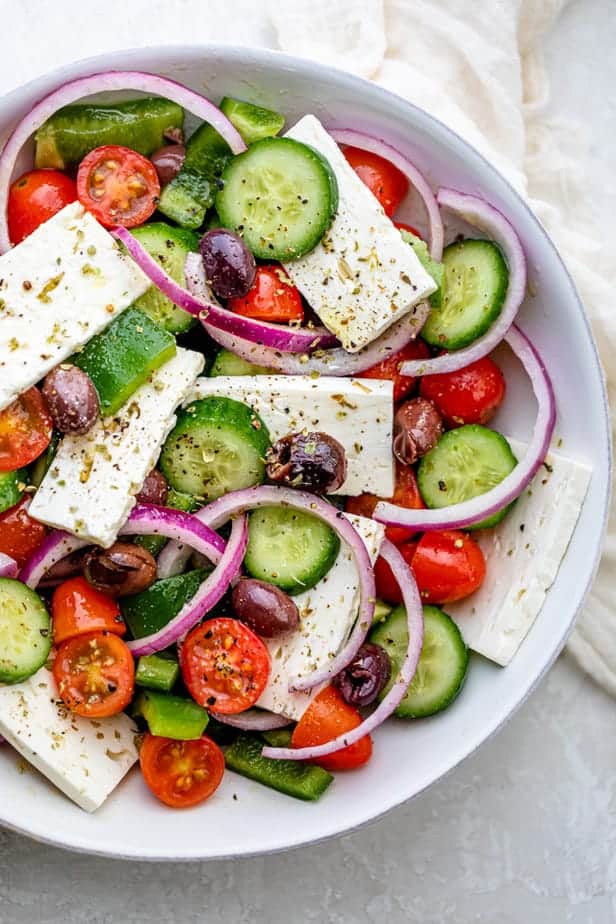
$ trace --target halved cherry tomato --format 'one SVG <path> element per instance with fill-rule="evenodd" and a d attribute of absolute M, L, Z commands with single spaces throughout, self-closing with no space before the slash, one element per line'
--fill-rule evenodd
<path fill-rule="evenodd" d="M 375 563 L 374 570 L 377 596 L 388 603 L 397 604 L 404 602 L 402 596 L 398 583 L 393 574 L 388 564 L 382 557 L 378 557 Z M 398 550 L 407 564 L 411 566 L 418 542 L 406 542 L 398 546 Z"/>
<path fill-rule="evenodd" d="M 24 174 L 12 184 L 9 191 L 7 215 L 8 219 L 9 237 L 12 244 L 18 244 L 37 228 L 67 205 L 77 199 L 77 189 L 73 180 L 61 172 L 50 169 L 37 169 Z"/>
<path fill-rule="evenodd" d="M 79 715 L 94 718 L 114 715 L 124 710 L 133 697 L 135 673 L 133 656 L 125 643 L 115 634 L 105 631 L 83 634 L 68 639 L 59 646 L 53 665 L 53 673 L 60 697 L 67 708 Z"/>
<path fill-rule="evenodd" d="M 405 230 L 409 232 L 423 240 L 421 233 L 413 226 L 404 222 L 398 222 L 394 222 L 396 228 L 401 230 Z"/>
<path fill-rule="evenodd" d="M 29 516 L 27 511 L 30 503 L 30 498 L 23 498 L 18 504 L 0 514 L 0 552 L 8 555 L 15 559 L 20 568 L 40 545 L 47 533 L 47 528 L 41 523 Z"/>
<path fill-rule="evenodd" d="M 417 381 L 416 377 L 401 375 L 400 366 L 406 361 L 420 359 L 426 359 L 430 356 L 430 352 L 423 340 L 413 340 L 399 351 L 390 355 L 374 366 L 362 372 L 361 377 L 373 379 L 386 379 L 394 381 L 393 398 L 395 404 L 409 395 Z"/>
<path fill-rule="evenodd" d="M 441 604 L 450 603 L 467 597 L 480 587 L 485 577 L 486 571 L 485 558 L 479 545 L 466 534 L 458 531 L 426 532 L 419 542 L 412 559 L 411 565 L 423 601 L 427 603 Z"/>
<path fill-rule="evenodd" d="M 69 638 L 95 631 L 106 630 L 120 636 L 125 635 L 126 627 L 117 601 L 95 588 L 84 577 L 76 577 L 65 581 L 55 589 L 52 599 L 52 618 L 54 643 L 57 645 Z"/>
<path fill-rule="evenodd" d="M 344 148 L 343 152 L 347 161 L 378 200 L 388 216 L 392 216 L 408 192 L 409 186 L 407 179 L 395 166 L 385 159 L 373 153 L 349 146 Z"/>
<path fill-rule="evenodd" d="M 422 378 L 420 384 L 421 395 L 432 400 L 444 419 L 446 425 L 450 428 L 472 423 L 484 424 L 488 422 L 504 400 L 506 389 L 505 379 L 499 367 L 491 358 L 485 357 L 457 371 L 446 373 L 427 375 Z"/>
<path fill-rule="evenodd" d="M 300 294 L 283 269 L 276 265 L 262 265 L 257 268 L 254 284 L 245 296 L 228 299 L 227 307 L 235 313 L 258 320 L 277 322 L 304 321 L 304 310 Z"/>
<path fill-rule="evenodd" d="M 334 686 L 328 686 L 315 697 L 301 717 L 294 730 L 291 741 L 292 747 L 297 748 L 311 747 L 328 742 L 342 734 L 356 728 L 363 720 L 357 710 L 345 702 L 339 691 Z M 318 758 L 314 762 L 326 769 L 332 771 L 355 769 L 363 765 L 370 759 L 372 752 L 372 738 L 366 735 L 353 744 L 324 757 Z"/>
<path fill-rule="evenodd" d="M 151 161 L 129 148 L 111 145 L 93 149 L 82 161 L 77 172 L 77 193 L 80 201 L 105 228 L 119 225 L 129 228 L 142 224 L 155 211 L 160 195 L 160 184 L 156 170 Z"/>
<path fill-rule="evenodd" d="M 154 795 L 165 804 L 171 807 L 182 808 L 193 806 L 209 798 L 218 787 L 223 777 L 225 765 L 223 753 L 216 743 L 205 735 L 198 739 L 185 741 L 155 736 L 147 732 L 141 746 L 139 760 L 145 782 Z"/>
<path fill-rule="evenodd" d="M 411 509 L 423 509 L 425 505 L 421 497 L 413 468 L 396 461 L 396 483 L 393 498 L 389 499 L 394 504 Z M 386 499 L 367 493 L 354 497 L 348 497 L 345 506 L 345 511 L 358 515 L 370 518 L 378 501 Z M 403 527 L 388 526 L 385 531 L 386 537 L 396 545 L 410 539 L 416 532 Z"/>
<path fill-rule="evenodd" d="M 48 447 L 53 431 L 53 422 L 43 397 L 37 387 L 32 387 L 17 398 L 13 403 L 0 412 L 0 472 L 13 471 L 27 465 L 38 457 Z"/>
<path fill-rule="evenodd" d="M 192 697 L 204 707 L 223 714 L 236 714 L 250 708 L 260 697 L 267 683 L 270 672 L 270 658 L 268 650 L 262 640 L 244 624 L 232 618 L 220 617 L 208 620 L 191 631 L 186 638 L 180 652 L 180 664 L 184 681 Z"/>

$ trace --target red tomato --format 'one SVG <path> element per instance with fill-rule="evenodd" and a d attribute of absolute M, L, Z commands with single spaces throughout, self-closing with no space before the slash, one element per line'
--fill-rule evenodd
<path fill-rule="evenodd" d="M 400 373 L 400 368 L 403 362 L 418 359 L 426 359 L 430 357 L 430 352 L 426 344 L 421 340 L 410 341 L 402 350 L 388 356 L 379 363 L 361 373 L 361 377 L 373 379 L 386 379 L 394 381 L 393 398 L 395 404 L 409 395 L 415 384 L 416 378 L 412 376 L 405 376 Z"/>
<path fill-rule="evenodd" d="M 262 265 L 257 268 L 255 281 L 249 292 L 243 297 L 230 298 L 226 306 L 235 313 L 258 320 L 273 322 L 288 322 L 293 321 L 304 322 L 304 310 L 300 294 L 280 265 Z"/>
<path fill-rule="evenodd" d="M 466 534 L 458 531 L 426 532 L 419 542 L 412 558 L 411 566 L 423 601 L 427 603 L 441 604 L 450 603 L 467 597 L 480 587 L 485 577 L 486 567 L 484 556 L 478 544 Z"/>
<path fill-rule="evenodd" d="M 345 702 L 339 691 L 334 686 L 328 686 L 315 697 L 301 717 L 293 732 L 291 744 L 294 748 L 313 747 L 327 742 L 357 727 L 363 719 L 357 710 Z M 330 755 L 316 759 L 315 763 L 330 771 L 349 770 L 362 766 L 370 759 L 372 752 L 372 738 L 367 734 L 357 742 Z"/>
<path fill-rule="evenodd" d="M 38 169 L 25 174 L 15 181 L 10 188 L 8 200 L 8 220 L 9 236 L 12 244 L 18 244 L 37 228 L 67 205 L 77 199 L 77 190 L 73 180 L 61 172 L 50 169 Z"/>
<path fill-rule="evenodd" d="M 29 498 L 24 498 L 16 505 L 0 514 L 0 551 L 14 558 L 19 566 L 23 566 L 41 543 L 47 532 L 47 528 L 42 524 L 28 515 L 27 510 L 30 503 Z"/>
<path fill-rule="evenodd" d="M 115 634 L 104 631 L 84 634 L 66 640 L 59 646 L 53 665 L 53 672 L 60 697 L 69 710 L 79 715 L 92 718 L 106 717 L 120 713 L 130 702 L 133 696 L 135 672 L 133 656 L 125 643 Z"/>
<path fill-rule="evenodd" d="M 388 216 L 392 216 L 408 192 L 409 186 L 407 179 L 395 166 L 385 159 L 373 153 L 349 146 L 344 148 L 343 152 L 346 159 L 364 183 L 378 200 Z"/>
<path fill-rule="evenodd" d="M 396 461 L 396 483 L 393 498 L 386 499 L 399 506 L 411 509 L 423 509 L 425 505 L 421 497 L 413 468 Z M 384 499 L 368 493 L 353 497 L 349 497 L 344 505 L 347 512 L 370 518 L 378 501 Z M 414 531 L 403 527 L 388 526 L 385 531 L 387 538 L 393 543 L 398 544 L 412 538 Z"/>
<path fill-rule="evenodd" d="M 27 465 L 38 457 L 48 446 L 52 435 L 53 423 L 44 399 L 37 387 L 32 387 L 21 395 L 10 405 L 0 412 L 0 472 L 13 471 Z"/>
<path fill-rule="evenodd" d="M 221 617 L 209 620 L 193 629 L 186 638 L 180 653 L 180 664 L 184 681 L 192 697 L 202 706 L 223 714 L 236 714 L 250 708 L 260 697 L 267 683 L 270 672 L 270 659 L 268 650 L 262 640 L 245 625 L 236 619 Z"/>
<path fill-rule="evenodd" d="M 77 192 L 80 201 L 105 228 L 119 225 L 129 228 L 142 224 L 155 211 L 160 195 L 160 184 L 156 170 L 151 161 L 129 148 L 112 145 L 95 148 L 82 161 L 77 172 Z"/>
<path fill-rule="evenodd" d="M 492 359 L 485 357 L 455 372 L 427 375 L 421 378 L 420 391 L 422 396 L 431 399 L 441 414 L 447 426 L 451 428 L 465 424 L 477 423 L 484 424 L 490 420 L 504 399 L 506 390 L 505 379 L 500 369 Z"/>
<path fill-rule="evenodd" d="M 158 799 L 170 807 L 181 808 L 193 806 L 207 799 L 218 787 L 223 777 L 225 764 L 221 749 L 210 738 L 204 735 L 200 739 L 183 741 L 154 736 L 147 732 L 144 738 L 140 751 L 140 764 L 144 779 L 149 788 Z"/>
<path fill-rule="evenodd" d="M 404 222 L 394 222 L 396 228 L 405 230 L 409 232 L 423 240 L 423 238 L 419 231 L 413 226 Z"/>
<path fill-rule="evenodd" d="M 378 557 L 375 564 L 374 571 L 375 575 L 377 596 L 381 599 L 389 603 L 398 604 L 403 602 L 402 595 L 397 582 L 388 564 L 382 557 Z M 417 548 L 417 542 L 406 542 L 398 546 L 398 551 L 410 567 Z"/>
<path fill-rule="evenodd" d="M 59 585 L 54 592 L 52 600 L 52 615 L 54 643 L 57 645 L 69 638 L 95 631 L 107 630 L 120 636 L 125 635 L 126 629 L 118 603 L 107 595 L 93 587 L 84 577 L 77 577 L 68 580 Z"/>

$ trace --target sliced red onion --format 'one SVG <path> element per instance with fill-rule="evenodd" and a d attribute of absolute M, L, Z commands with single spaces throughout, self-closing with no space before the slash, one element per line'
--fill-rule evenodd
<path fill-rule="evenodd" d="M 372 518 L 389 525 L 403 526 L 416 531 L 425 531 L 463 528 L 491 516 L 516 499 L 528 485 L 542 464 L 548 451 L 556 420 L 556 405 L 551 381 L 540 356 L 528 339 L 517 326 L 513 324 L 505 339 L 522 363 L 530 379 L 538 405 L 538 411 L 532 435 L 524 457 L 506 478 L 489 491 L 461 503 L 436 509 L 413 510 L 382 501 L 376 505 Z"/>
<path fill-rule="evenodd" d="M 215 719 L 221 723 L 241 730 L 259 732 L 272 730 L 282 728 L 291 724 L 292 720 L 284 716 L 275 714 L 267 711 L 256 709 L 250 709 L 242 713 L 231 715 L 225 715 L 213 712 L 210 713 L 211 717 Z"/>
<path fill-rule="evenodd" d="M 418 588 L 410 568 L 394 545 L 389 540 L 384 540 L 379 553 L 389 565 L 401 591 L 406 612 L 409 640 L 405 656 L 394 684 L 375 710 L 357 727 L 321 745 L 302 748 L 289 748 L 263 747 L 262 756 L 275 759 L 312 760 L 324 757 L 356 742 L 373 731 L 393 713 L 404 697 L 415 675 L 423 644 L 423 610 Z"/>
<path fill-rule="evenodd" d="M 239 574 L 245 553 L 248 539 L 246 518 L 242 516 L 234 519 L 230 536 L 225 549 L 214 571 L 202 582 L 194 596 L 184 605 L 177 615 L 159 631 L 151 635 L 126 643 L 135 657 L 155 653 L 164 649 L 175 643 L 195 626 L 221 599 L 234 579 Z"/>
<path fill-rule="evenodd" d="M 371 152 L 386 159 L 405 175 L 422 200 L 427 213 L 429 225 L 429 246 L 430 254 L 434 260 L 438 261 L 442 260 L 443 244 L 443 224 L 436 198 L 429 184 L 421 172 L 399 151 L 387 143 L 364 133 L 353 130 L 341 129 L 332 129 L 328 132 L 338 144 L 348 145 Z"/>
<path fill-rule="evenodd" d="M 47 534 L 39 546 L 24 565 L 19 574 L 19 579 L 34 590 L 52 566 L 74 551 L 84 547 L 90 543 L 60 530 L 55 530 Z"/>
<path fill-rule="evenodd" d="M 401 365 L 401 374 L 415 376 L 456 371 L 489 354 L 505 337 L 512 324 L 525 297 L 527 280 L 526 258 L 519 237 L 510 223 L 501 212 L 480 198 L 442 187 L 437 194 L 437 202 L 489 236 L 502 250 L 508 267 L 509 279 L 506 296 L 499 316 L 486 333 L 467 347 L 425 360 L 410 360 Z"/>
<path fill-rule="evenodd" d="M 225 543 L 223 539 L 195 516 L 172 508 L 148 504 L 137 504 L 128 519 L 119 531 L 118 535 L 129 535 L 137 533 L 141 535 L 158 535 L 183 544 L 205 556 L 214 564 L 218 564 L 225 549 Z"/>
<path fill-rule="evenodd" d="M 0 156 L 0 254 L 10 249 L 6 214 L 9 188 L 18 155 L 28 138 L 36 131 L 60 108 L 94 94 L 110 91 L 132 90 L 161 96 L 171 100 L 214 127 L 227 143 L 234 154 L 244 151 L 246 146 L 238 131 L 222 112 L 210 101 L 179 83 L 157 75 L 136 71 L 107 71 L 69 81 L 40 100 L 17 125 L 8 139 Z"/>
<path fill-rule="evenodd" d="M 16 578 L 19 571 L 17 563 L 13 558 L 3 553 L 0 553 L 0 578 Z"/>

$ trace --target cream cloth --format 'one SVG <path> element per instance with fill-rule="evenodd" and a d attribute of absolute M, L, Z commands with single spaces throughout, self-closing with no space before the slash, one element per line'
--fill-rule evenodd
<path fill-rule="evenodd" d="M 0 55 L 0 89 L 6 90 L 69 60 L 118 48 L 169 43 L 220 42 L 269 46 L 336 65 L 375 80 L 427 110 L 452 127 L 491 160 L 529 200 L 554 239 L 575 278 L 595 330 L 609 384 L 610 398 L 616 397 L 616 323 L 607 282 L 609 269 L 607 248 L 596 241 L 583 181 L 588 170 L 582 134 L 561 123 L 547 121 L 541 112 L 550 92 L 542 60 L 542 41 L 566 0 L 370 0 L 144 0 L 108 0 L 101 8 L 76 0 L 0 0 L 0 14 L 5 38 L 10 35 L 13 54 Z M 616 618 L 612 615 L 610 576 L 616 574 L 616 515 L 612 514 L 603 561 L 590 598 L 570 641 L 569 649 L 585 671 L 616 696 Z M 577 218 L 573 229 L 564 218 L 572 213 Z"/>

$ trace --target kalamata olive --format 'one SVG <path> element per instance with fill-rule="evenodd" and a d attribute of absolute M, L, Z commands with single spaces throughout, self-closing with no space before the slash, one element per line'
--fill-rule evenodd
<path fill-rule="evenodd" d="M 250 627 L 256 634 L 269 638 L 283 632 L 297 628 L 299 624 L 299 613 L 295 602 L 281 590 L 273 585 L 256 579 L 244 578 L 239 581 L 233 589 L 231 599 L 233 608 L 238 619 Z"/>
<path fill-rule="evenodd" d="M 255 259 L 242 240 L 231 232 L 223 228 L 216 228 L 207 232 L 201 239 L 199 247 L 203 260 L 207 281 L 216 296 L 223 298 L 240 297 L 247 294 L 254 282 L 256 271 Z"/>
<path fill-rule="evenodd" d="M 86 557 L 84 568 L 84 576 L 95 587 L 113 597 L 122 597 L 134 594 L 146 589 L 156 580 L 156 561 L 146 549 L 130 543 L 116 542 L 109 549 L 95 548 L 91 549 Z"/>
<path fill-rule="evenodd" d="M 82 574 L 84 567 L 86 558 L 90 551 L 91 547 L 87 547 L 74 551 L 53 565 L 46 573 L 39 585 L 42 588 L 50 588 L 55 587 L 66 580 Z"/>
<path fill-rule="evenodd" d="M 387 683 L 391 675 L 391 662 L 388 654 L 381 646 L 367 641 L 362 645 L 354 659 L 343 671 L 334 678 L 334 683 L 338 688 L 346 702 L 352 705 L 361 707 L 366 706 L 373 702 Z"/>
<path fill-rule="evenodd" d="M 87 373 L 73 365 L 63 363 L 56 367 L 46 376 L 42 391 L 56 428 L 61 432 L 67 434 L 84 434 L 91 428 L 99 416 L 100 410 L 99 398 L 93 383 Z"/>
<path fill-rule="evenodd" d="M 268 451 L 266 458 L 267 465 L 266 469 L 268 478 L 272 481 L 317 493 L 330 493 L 338 489 L 346 479 L 347 467 L 345 449 L 336 439 L 325 433 L 319 432 L 291 434 L 278 440 Z"/>
<path fill-rule="evenodd" d="M 185 158 L 186 152 L 185 146 L 180 143 L 174 143 L 162 147 L 153 153 L 150 158 L 157 172 L 161 187 L 165 186 L 175 178 L 179 172 L 183 164 Z"/>
<path fill-rule="evenodd" d="M 167 499 L 168 491 L 168 484 L 163 474 L 158 469 L 153 469 L 147 476 L 140 491 L 136 496 L 137 502 L 159 505 L 164 505 Z"/>
<path fill-rule="evenodd" d="M 432 401 L 419 397 L 405 402 L 397 409 L 394 420 L 394 430 L 393 451 L 401 463 L 412 464 L 427 453 L 435 446 L 443 432 L 443 424 L 441 416 Z"/>

